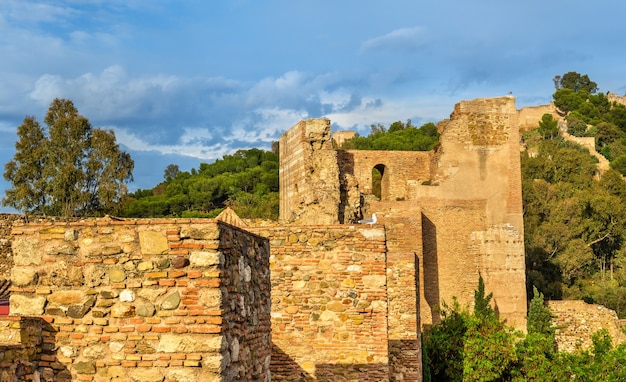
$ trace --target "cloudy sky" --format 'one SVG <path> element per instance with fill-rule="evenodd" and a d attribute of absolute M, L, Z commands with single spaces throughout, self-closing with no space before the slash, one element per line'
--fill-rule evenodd
<path fill-rule="evenodd" d="M 268 149 L 281 133 L 303 118 L 328 117 L 336 129 L 353 129 L 367 135 L 370 124 L 410 119 L 417 125 L 447 118 L 458 100 L 498 96 L 512 92 L 520 106 L 548 104 L 554 89 L 553 76 L 571 71 L 587 74 L 605 92 L 626 93 L 626 51 L 624 47 L 626 3 L 620 0 L 580 1 L 550 0 L 501 1 L 323 0 L 0 0 L 0 163 L 4 164 L 13 157 L 17 127 L 28 114 L 42 121 L 50 102 L 56 97 L 73 99 L 77 109 L 97 127 L 114 129 L 119 142 L 135 161 L 135 180 L 130 189 L 151 188 L 163 179 L 163 169 L 172 162 L 187 170 L 238 150 L 255 147 Z M 0 196 L 11 185 L 0 178 Z"/>

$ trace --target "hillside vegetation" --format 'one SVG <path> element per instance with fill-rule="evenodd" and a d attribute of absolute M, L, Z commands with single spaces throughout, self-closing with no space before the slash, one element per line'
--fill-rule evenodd
<path fill-rule="evenodd" d="M 563 113 L 570 134 L 595 137 L 596 149 L 610 160 L 612 169 L 601 175 L 596 167 L 597 159 L 581 146 L 565 141 L 558 133 L 557 121 L 545 114 L 537 130 L 525 134 L 528 150 L 521 156 L 528 293 L 534 285 L 550 299 L 580 299 L 601 304 L 616 310 L 620 317 L 626 317 L 626 184 L 622 177 L 620 162 L 626 161 L 626 118 L 626 107 L 617 103 L 611 103 L 603 93 L 597 93 L 597 85 L 584 76 L 571 72 L 555 79 L 554 103 Z"/>

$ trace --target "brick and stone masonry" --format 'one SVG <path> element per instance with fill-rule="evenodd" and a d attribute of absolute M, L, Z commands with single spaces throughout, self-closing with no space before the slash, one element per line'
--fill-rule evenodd
<path fill-rule="evenodd" d="M 12 317 L 0 323 L 0 340 L 4 346 L 0 365 L 3 375 L 23 373 L 25 380 L 134 381 L 210 381 L 269 380 L 271 340 L 270 327 L 269 240 L 215 220 L 158 220 L 101 220 L 70 223 L 45 223 L 17 224 L 13 226 L 13 257 L 11 307 Z"/>

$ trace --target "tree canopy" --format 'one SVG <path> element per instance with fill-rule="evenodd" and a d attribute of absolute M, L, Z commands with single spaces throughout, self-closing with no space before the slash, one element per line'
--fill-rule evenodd
<path fill-rule="evenodd" d="M 605 305 L 617 311 L 620 317 L 626 317 L 626 184 L 622 176 L 626 171 L 626 147 L 623 142 L 626 132 L 620 125 L 621 110 L 626 110 L 621 104 L 612 103 L 601 93 L 592 96 L 586 89 L 575 92 L 567 86 L 554 92 L 555 103 L 565 94 L 575 101 L 572 108 L 559 106 L 568 111 L 565 117 L 569 130 L 579 136 L 591 136 L 595 138 L 596 150 L 610 160 L 612 169 L 601 175 L 597 168 L 598 160 L 583 147 L 547 133 L 551 129 L 543 118 L 536 130 L 524 134 L 529 149 L 521 157 L 528 295 L 532 295 L 533 285 L 549 299 L 580 299 Z"/>
<path fill-rule="evenodd" d="M 371 132 L 368 136 L 364 137 L 357 134 L 354 138 L 348 140 L 342 145 L 341 149 L 371 150 L 393 150 L 416 151 L 428 151 L 434 149 L 437 145 L 439 141 L 439 134 L 435 124 L 431 122 L 425 124 L 418 128 L 411 123 L 411 120 L 407 120 L 406 123 L 399 121 L 393 123 L 387 128 L 380 124 L 371 125 Z"/>
<path fill-rule="evenodd" d="M 229 205 L 240 217 L 251 218 L 278 219 L 278 158 L 277 153 L 256 149 L 240 150 L 231 155 L 226 155 L 212 163 L 201 163 L 198 169 L 193 169 L 189 172 L 180 170 L 178 166 L 173 164 L 168 165 L 164 171 L 164 181 L 150 190 L 139 190 L 132 194 L 123 215 L 130 217 L 214 217 Z"/>
<path fill-rule="evenodd" d="M 27 116 L 17 130 L 18 140 L 15 145 L 16 152 L 12 160 L 5 165 L 4 178 L 12 184 L 2 201 L 3 205 L 13 207 L 26 213 L 32 213 L 65 216 L 78 216 L 99 215 L 118 212 L 126 192 L 126 183 L 132 180 L 132 172 L 134 163 L 129 154 L 119 148 L 113 130 L 94 129 L 86 117 L 80 115 L 72 101 L 67 99 L 53 99 L 44 120 L 46 127 L 42 127 L 33 116 Z"/>

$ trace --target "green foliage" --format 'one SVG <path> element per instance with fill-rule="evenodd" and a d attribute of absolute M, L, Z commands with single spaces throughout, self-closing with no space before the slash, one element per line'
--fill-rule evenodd
<path fill-rule="evenodd" d="M 568 133 L 574 136 L 581 137 L 587 136 L 587 124 L 582 120 L 578 118 L 572 113 L 566 117 L 567 125 L 567 129 Z"/>
<path fill-rule="evenodd" d="M 539 132 L 544 139 L 551 139 L 557 137 L 559 133 L 558 121 L 553 118 L 551 114 L 544 114 L 541 121 L 539 123 Z"/>
<path fill-rule="evenodd" d="M 498 320 L 497 316 L 489 314 L 478 316 L 476 310 L 472 314 L 460 307 L 456 300 L 451 308 L 444 305 L 441 322 L 434 325 L 424 333 L 423 360 L 424 380 L 439 381 L 512 381 L 564 382 L 573 380 L 580 381 L 626 381 L 626 344 L 614 347 L 607 330 L 600 330 L 592 335 L 592 347 L 588 350 L 580 350 L 570 353 L 556 351 L 554 337 L 555 329 L 552 323 L 552 314 L 549 308 L 544 305 L 543 295 L 534 288 L 534 295 L 529 308 L 528 331 L 526 335 L 515 331 Z M 474 293 L 483 304 L 487 299 L 479 287 Z"/>
<path fill-rule="evenodd" d="M 405 124 L 399 121 L 392 123 L 388 129 L 379 124 L 371 126 L 371 134 L 366 137 L 357 136 L 347 141 L 342 145 L 341 149 L 374 150 L 393 150 L 416 151 L 428 151 L 434 149 L 438 143 L 439 137 L 436 127 L 434 123 L 427 123 L 418 128 L 412 125 L 409 119 Z"/>
<path fill-rule="evenodd" d="M 570 89 L 576 92 L 583 91 L 591 94 L 595 93 L 598 89 L 597 84 L 589 79 L 588 75 L 582 75 L 576 72 L 568 72 L 559 78 L 558 87 Z"/>
<path fill-rule="evenodd" d="M 112 130 L 93 129 L 87 118 L 79 114 L 70 99 L 54 99 L 51 104 L 45 117 L 46 129 L 43 129 L 33 117 L 26 117 L 18 129 L 18 138 L 15 157 L 5 165 L 4 178 L 13 184 L 2 201 L 3 205 L 15 207 L 26 213 L 34 213 L 64 216 L 77 216 L 100 215 L 107 213 L 115 213 L 119 210 L 126 192 L 125 184 L 132 179 L 133 162 L 129 155 L 119 149 Z"/>
<path fill-rule="evenodd" d="M 626 173 L 626 133 L 624 126 L 626 110 L 622 105 L 610 103 L 603 93 L 594 94 L 597 87 L 584 76 L 570 75 L 558 80 L 557 90 L 554 95 L 555 103 L 561 110 L 570 112 L 566 118 L 570 134 L 581 136 L 594 136 L 597 150 L 611 161 L 612 170 L 599 175 L 596 159 L 580 146 L 568 143 L 559 138 L 545 139 L 549 134 L 527 133 L 526 143 L 530 149 L 521 157 L 528 295 L 533 294 L 529 286 L 534 285 L 548 298 L 575 298 L 603 304 L 619 312 L 620 317 L 626 317 L 626 248 L 624 244 L 626 235 L 626 185 L 620 173 Z"/>
<path fill-rule="evenodd" d="M 139 190 L 131 195 L 132 199 L 123 213 L 123 216 L 134 217 L 216 217 L 226 206 L 230 206 L 243 218 L 278 219 L 278 157 L 275 153 L 258 149 L 239 150 L 231 155 L 227 155 L 211 164 L 202 163 L 198 170 L 194 169 L 190 172 L 182 171 L 176 165 L 170 164 L 164 171 L 164 182 L 149 191 Z"/>

